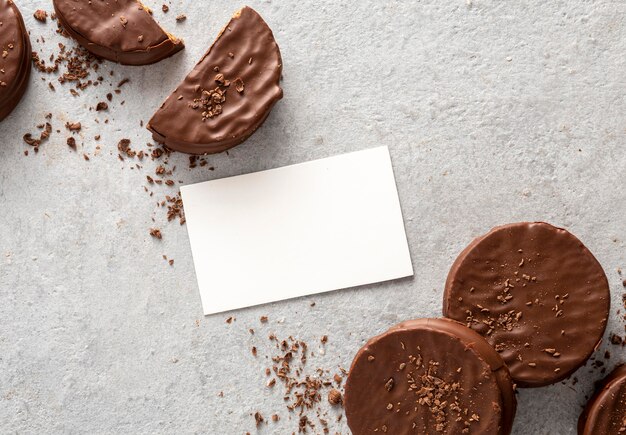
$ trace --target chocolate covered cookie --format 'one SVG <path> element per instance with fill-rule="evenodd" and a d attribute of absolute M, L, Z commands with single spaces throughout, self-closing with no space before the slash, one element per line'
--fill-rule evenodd
<path fill-rule="evenodd" d="M 601 384 L 599 389 L 590 400 L 579 418 L 578 427 L 578 435 L 619 435 L 626 434 L 626 366 L 620 366 L 613 371 Z"/>
<path fill-rule="evenodd" d="M 610 302 L 608 282 L 602 267 L 591 253 L 574 235 L 563 229 L 541 222 L 525 222 L 501 226 L 474 240 L 458 257 L 450 270 L 445 287 L 443 314 L 447 317 L 460 321 L 481 334 L 494 346 L 506 363 L 516 384 L 521 387 L 538 387 L 554 383 L 567 377 L 584 364 L 600 341 L 606 326 Z"/>
<path fill-rule="evenodd" d="M 25 27 L 23 19 L 17 7 L 12 0 L 0 0 L 0 121 L 7 117 L 20 101 L 28 85 L 31 68 L 31 47 L 29 37 Z"/>
<path fill-rule="evenodd" d="M 277 101 L 282 98 L 282 90 L 279 85 L 282 68 L 281 53 L 271 30 L 257 12 L 247 6 L 236 13 L 201 60 L 154 114 L 147 127 L 152 133 L 154 139 L 176 150 L 193 154 L 216 153 L 226 150 L 244 141 L 262 124 Z"/>
<path fill-rule="evenodd" d="M 143 65 L 157 62 L 176 53 L 184 48 L 183 42 L 163 30 L 156 22 L 148 9 L 136 0 L 53 0 L 54 7 L 59 21 L 66 31 L 84 47 L 95 55 L 112 61 L 130 65 Z"/>
<path fill-rule="evenodd" d="M 373 434 L 461 434 L 502 435 L 510 433 L 516 409 L 516 402 L 511 377 L 501 357 L 480 335 L 460 323 L 446 319 L 418 319 L 405 322 L 370 340 L 359 350 L 351 366 L 345 388 L 345 410 L 349 427 L 354 435 Z"/>

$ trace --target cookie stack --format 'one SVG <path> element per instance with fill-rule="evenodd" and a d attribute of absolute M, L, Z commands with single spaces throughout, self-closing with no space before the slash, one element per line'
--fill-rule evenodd
<path fill-rule="evenodd" d="M 567 231 L 542 222 L 524 222 L 501 226 L 476 239 L 461 253 L 452 266 L 445 285 L 443 309 L 444 319 L 421 319 L 405 322 L 368 341 L 355 357 L 346 383 L 345 404 L 348 423 L 354 435 L 369 433 L 412 434 L 510 434 L 516 407 L 514 387 L 541 387 L 563 380 L 583 365 L 600 343 L 608 319 L 610 295 L 606 275 L 595 257 L 576 237 Z M 606 407 L 592 404 L 581 427 L 598 427 L 596 421 L 616 425 L 615 418 L 597 417 L 599 407 L 606 413 Z M 626 372 L 607 380 L 610 390 L 618 382 L 625 393 L 620 406 L 626 397 Z M 614 433 L 588 429 L 586 433 Z M 605 394 L 595 400 L 603 403 Z"/>

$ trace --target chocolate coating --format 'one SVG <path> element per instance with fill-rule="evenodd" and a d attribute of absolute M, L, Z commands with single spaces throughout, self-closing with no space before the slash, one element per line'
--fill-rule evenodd
<path fill-rule="evenodd" d="M 599 434 L 608 435 L 621 435 L 626 433 L 626 366 L 623 365 L 616 368 L 602 383 L 599 389 L 590 400 L 579 418 L 578 427 L 578 435 L 595 435 Z"/>
<path fill-rule="evenodd" d="M 352 362 L 345 388 L 345 411 L 349 427 L 354 435 L 385 433 L 397 435 L 412 434 L 495 434 L 504 435 L 510 433 L 516 409 L 516 403 L 512 381 L 504 362 L 494 349 L 477 333 L 457 322 L 446 319 L 417 319 L 402 323 L 371 339 L 359 351 Z"/>
<path fill-rule="evenodd" d="M 176 53 L 184 48 L 183 42 L 168 34 L 159 26 L 145 7 L 138 0 L 53 0 L 54 6 L 58 19 L 67 32 L 89 51 L 98 56 L 112 61 L 130 65 L 143 65 L 157 62 Z"/>
<path fill-rule="evenodd" d="M 271 30 L 258 13 L 247 6 L 236 13 L 201 60 L 154 114 L 147 126 L 156 141 L 163 143 L 172 149 L 193 154 L 216 153 L 226 150 L 244 141 L 263 123 L 274 105 L 283 95 L 279 84 L 282 68 L 281 55 Z M 195 99 L 199 98 L 203 90 L 211 90 L 218 87 L 217 74 L 223 75 L 224 80 L 230 81 L 230 86 L 218 85 L 225 93 L 225 100 L 220 106 L 221 114 L 203 120 L 202 110 L 192 108 Z M 240 92 L 236 86 L 237 79 L 241 80 L 244 89 Z"/>
<path fill-rule="evenodd" d="M 31 68 L 31 47 L 29 37 L 25 27 L 23 19 L 17 7 L 12 0 L 0 0 L 0 121 L 7 117 L 20 101 L 28 85 Z"/>
<path fill-rule="evenodd" d="M 606 326 L 610 302 L 608 282 L 603 269 L 589 250 L 574 236 L 566 230 L 541 222 L 524 222 L 497 227 L 485 235 L 474 240 L 458 257 L 450 270 L 445 287 L 443 314 L 447 317 L 463 322 L 484 336 L 498 351 L 508 366 L 514 381 L 521 387 L 539 387 L 554 383 L 567 377 L 585 363 L 601 339 Z"/>

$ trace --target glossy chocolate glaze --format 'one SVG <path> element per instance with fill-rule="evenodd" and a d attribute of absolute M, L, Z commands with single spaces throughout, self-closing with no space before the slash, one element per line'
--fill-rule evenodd
<path fill-rule="evenodd" d="M 147 127 L 153 134 L 154 139 L 176 150 L 193 154 L 214 153 L 226 150 L 244 141 L 262 124 L 277 101 L 282 98 L 282 90 L 279 85 L 282 68 L 281 55 L 270 28 L 252 8 L 245 7 L 236 13 L 198 64 L 166 100 L 148 123 Z M 215 77 L 220 74 L 230 82 L 230 86 L 220 86 L 226 92 L 221 114 L 203 121 L 200 110 L 191 108 L 193 101 L 200 96 L 203 89 L 210 90 L 218 87 Z M 243 82 L 243 92 L 237 91 L 235 83 L 238 78 Z"/>
<path fill-rule="evenodd" d="M 610 302 L 608 282 L 602 267 L 588 249 L 574 236 L 567 231 L 542 222 L 522 222 L 498 227 L 473 241 L 457 258 L 449 273 L 445 288 L 443 314 L 447 317 L 463 322 L 484 336 L 496 349 L 507 364 L 514 380 L 521 387 L 538 387 L 554 383 L 567 377 L 584 364 L 600 341 L 606 326 Z"/>
<path fill-rule="evenodd" d="M 0 121 L 9 115 L 21 99 L 28 85 L 31 68 L 31 44 L 21 14 L 12 0 L 0 0 L 0 117 Z"/>
<path fill-rule="evenodd" d="M 604 379 L 596 393 L 590 400 L 579 418 L 578 427 L 578 435 L 619 435 L 626 434 L 626 366 L 623 365 L 616 368 L 608 377 Z"/>
<path fill-rule="evenodd" d="M 184 44 L 179 40 L 168 34 L 159 26 L 145 7 L 139 2 L 135 0 L 53 0 L 54 6 L 58 19 L 67 32 L 83 46 L 95 55 L 112 61 L 130 65 L 142 65 L 154 63 L 172 55 L 184 48 Z"/>
<path fill-rule="evenodd" d="M 489 344 L 477 333 L 457 322 L 446 319 L 417 319 L 402 323 L 371 339 L 359 351 L 352 362 L 345 388 L 345 409 L 349 427 L 354 435 L 383 433 L 399 435 L 410 434 L 510 434 L 516 408 L 516 403 L 512 381 L 504 362 Z M 458 390 L 441 398 L 447 402 L 443 407 L 443 421 L 437 421 L 428 404 L 419 402 L 420 394 L 427 385 L 422 379 L 428 367 L 435 367 L 436 372 L 431 372 L 432 378 L 449 385 L 458 384 Z M 453 409 L 459 405 L 459 412 Z"/>

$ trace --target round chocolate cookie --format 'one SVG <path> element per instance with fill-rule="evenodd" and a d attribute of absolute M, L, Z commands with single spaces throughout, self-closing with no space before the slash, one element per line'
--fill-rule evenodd
<path fill-rule="evenodd" d="M 368 341 L 355 356 L 345 386 L 345 411 L 349 427 L 354 435 L 373 434 L 461 434 L 502 435 L 510 433 L 516 409 L 513 383 L 503 360 L 480 335 L 461 324 L 447 319 L 418 319 L 405 322 Z"/>
<path fill-rule="evenodd" d="M 248 7 L 244 7 L 236 13 L 201 60 L 154 114 L 147 126 L 156 141 L 163 143 L 172 149 L 192 154 L 216 153 L 224 151 L 244 141 L 264 122 L 276 102 L 282 98 L 283 92 L 279 85 L 282 69 L 281 53 L 270 28 L 256 11 Z"/>
<path fill-rule="evenodd" d="M 77 0 L 53 0 L 54 7 L 59 21 L 65 30 L 84 47 L 95 55 L 112 61 L 130 65 L 143 65 L 157 62 L 176 53 L 184 48 L 183 42 L 163 30 L 153 18 L 150 10 L 136 0 L 99 0 L 95 1 Z"/>
<path fill-rule="evenodd" d="M 20 101 L 28 85 L 31 68 L 31 47 L 29 37 L 25 27 L 23 19 L 17 7 L 12 0 L 0 0 L 0 121 L 7 117 Z"/>
<path fill-rule="evenodd" d="M 458 257 L 450 270 L 445 287 L 443 315 L 462 322 L 484 336 L 500 354 L 506 363 L 515 382 L 521 387 L 539 387 L 554 383 L 567 377 L 585 363 L 601 339 L 606 326 L 610 302 L 608 282 L 602 267 L 587 248 L 568 231 L 540 222 L 530 223 L 524 222 L 497 227 L 485 235 L 474 240 Z"/>
<path fill-rule="evenodd" d="M 595 395 L 591 398 L 580 417 L 578 424 L 578 435 L 619 435 L 626 434 L 626 366 L 620 366 L 613 371 L 602 383 Z"/>

